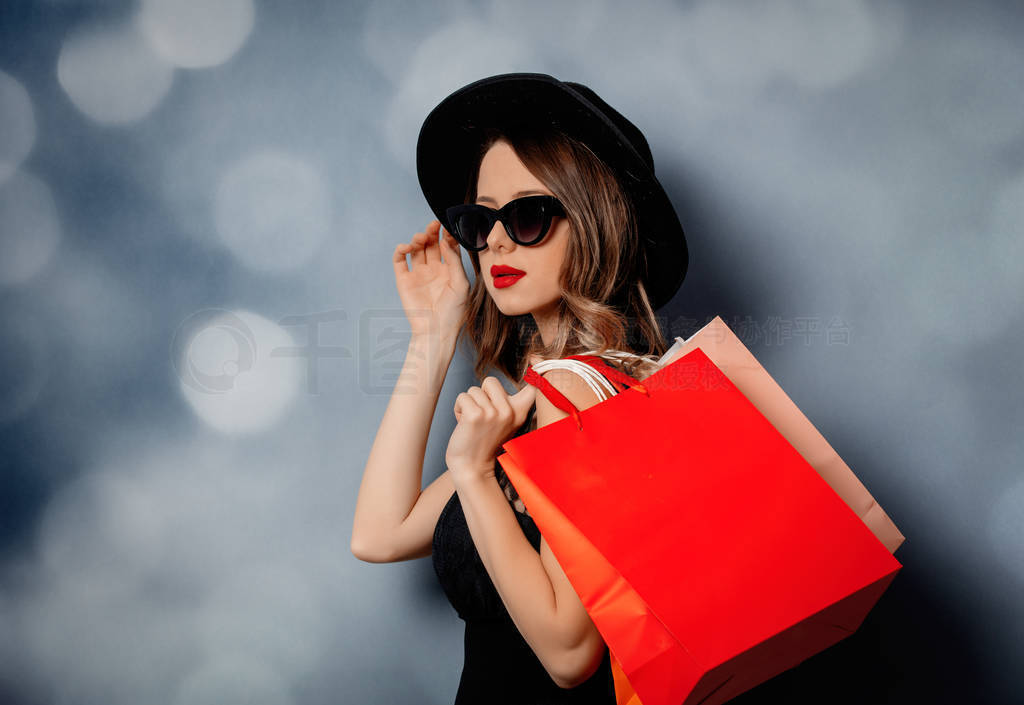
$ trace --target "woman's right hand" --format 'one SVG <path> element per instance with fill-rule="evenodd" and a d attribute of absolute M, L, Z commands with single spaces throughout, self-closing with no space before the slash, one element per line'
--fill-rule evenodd
<path fill-rule="evenodd" d="M 397 245 L 394 251 L 393 258 L 397 289 L 414 336 L 435 334 L 443 338 L 453 338 L 457 335 L 468 298 L 469 282 L 464 270 L 457 241 L 448 232 L 443 232 L 439 220 L 432 220 L 424 232 L 417 232 L 410 242 Z M 405 260 L 408 254 L 412 266 Z"/>

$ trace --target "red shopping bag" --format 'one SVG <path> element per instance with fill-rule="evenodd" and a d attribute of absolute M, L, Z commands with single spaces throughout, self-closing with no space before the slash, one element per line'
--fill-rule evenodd
<path fill-rule="evenodd" d="M 648 705 L 715 704 L 725 702 L 853 633 L 902 566 L 866 525 L 698 348 L 638 383 L 594 358 L 575 356 L 631 388 L 581 412 L 531 369 L 525 378 L 571 416 L 508 441 L 498 458 L 605 640 L 612 655 L 618 702 Z"/>

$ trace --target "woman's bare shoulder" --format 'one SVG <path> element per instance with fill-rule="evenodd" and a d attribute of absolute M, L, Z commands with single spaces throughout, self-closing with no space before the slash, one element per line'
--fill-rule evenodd
<path fill-rule="evenodd" d="M 546 380 L 578 409 L 585 409 L 602 400 L 584 378 L 571 370 L 560 368 L 554 368 L 541 373 Z M 537 425 L 540 427 L 566 417 L 568 413 L 558 408 L 542 393 L 538 393 L 535 400 Z"/>

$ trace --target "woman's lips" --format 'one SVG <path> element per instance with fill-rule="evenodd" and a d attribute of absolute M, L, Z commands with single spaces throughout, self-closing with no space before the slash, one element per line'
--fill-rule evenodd
<path fill-rule="evenodd" d="M 510 286 L 515 283 L 524 276 L 527 272 L 505 265 L 493 265 L 490 270 L 495 288 L 504 288 Z"/>

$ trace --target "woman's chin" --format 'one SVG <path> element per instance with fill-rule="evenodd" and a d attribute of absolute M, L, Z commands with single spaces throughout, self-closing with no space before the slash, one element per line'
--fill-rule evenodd
<path fill-rule="evenodd" d="M 488 291 L 494 304 L 503 315 L 510 317 L 523 315 L 530 312 L 528 306 L 524 306 L 514 294 L 508 293 L 488 287 Z"/>
<path fill-rule="evenodd" d="M 488 289 L 493 302 L 502 314 L 509 317 L 519 316 L 541 312 L 547 313 L 556 309 L 561 296 L 557 295 L 553 301 L 534 297 L 521 297 L 512 292 L 505 292 L 498 290 Z"/>
<path fill-rule="evenodd" d="M 504 315 L 508 317 L 522 316 L 531 312 L 529 307 L 519 306 L 506 302 L 500 302 L 496 299 L 494 299 L 496 307 Z"/>

